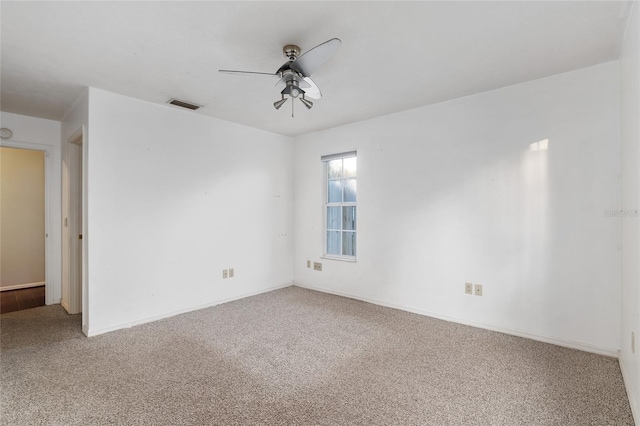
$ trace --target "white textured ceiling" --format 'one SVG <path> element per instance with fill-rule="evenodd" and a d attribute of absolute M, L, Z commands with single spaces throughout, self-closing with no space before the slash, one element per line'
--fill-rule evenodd
<path fill-rule="evenodd" d="M 1 1 L 1 42 L 0 107 L 3 111 L 60 120 L 87 85 L 160 104 L 173 97 L 205 105 L 198 113 L 287 135 L 298 135 L 522 82 L 616 59 L 627 19 L 630 2 L 566 2 L 544 1 L 522 2 L 222 2 L 17 2 Z M 309 111 L 297 102 L 295 118 L 291 118 L 289 102 L 278 112 L 271 104 L 280 97 L 270 76 L 240 76 L 217 73 L 218 68 L 275 72 L 286 60 L 281 51 L 284 44 L 298 44 L 303 52 L 335 36 L 342 40 L 342 47 L 313 77 L 325 96 Z"/>

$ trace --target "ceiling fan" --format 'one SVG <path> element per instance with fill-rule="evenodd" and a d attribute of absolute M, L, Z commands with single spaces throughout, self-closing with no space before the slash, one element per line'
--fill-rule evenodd
<path fill-rule="evenodd" d="M 228 70 L 219 70 L 219 72 L 237 74 L 250 74 L 267 75 L 279 77 L 276 87 L 281 89 L 281 99 L 274 102 L 274 106 L 278 111 L 284 104 L 288 98 L 292 98 L 292 118 L 293 116 L 293 99 L 299 99 L 310 110 L 313 106 L 313 102 L 306 98 L 321 99 L 322 95 L 319 88 L 309 76 L 319 68 L 332 56 L 341 44 L 341 40 L 337 38 L 333 38 L 321 44 L 300 55 L 300 48 L 295 45 L 287 45 L 283 47 L 283 53 L 289 59 L 274 73 Z"/>

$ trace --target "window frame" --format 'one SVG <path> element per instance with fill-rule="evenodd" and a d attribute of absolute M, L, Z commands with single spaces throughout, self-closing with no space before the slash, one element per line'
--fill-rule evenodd
<path fill-rule="evenodd" d="M 357 162 L 357 150 L 322 156 L 323 176 L 323 215 L 322 213 L 323 223 L 322 229 L 323 235 L 323 247 L 321 257 L 325 259 L 345 261 L 348 262 L 356 262 L 358 253 L 357 242 L 358 229 L 357 220 L 358 214 L 357 201 L 358 197 L 357 192 L 358 173 Z M 355 222 L 354 230 L 336 229 L 332 229 L 328 227 L 328 207 L 355 207 Z M 351 232 L 355 234 L 356 247 L 354 256 L 332 253 L 328 253 L 328 232 L 332 230 L 341 232 L 340 245 L 342 252 L 342 232 Z M 351 179 L 355 179 L 356 185 L 356 192 L 355 201 L 344 202 L 344 188 L 342 194 L 343 201 L 338 202 L 329 202 L 328 198 L 329 186 L 330 180 L 343 180 L 346 178 Z M 356 158 L 356 171 L 355 176 L 351 177 L 342 176 L 336 179 L 329 179 L 329 162 L 333 160 L 341 159 Z"/>

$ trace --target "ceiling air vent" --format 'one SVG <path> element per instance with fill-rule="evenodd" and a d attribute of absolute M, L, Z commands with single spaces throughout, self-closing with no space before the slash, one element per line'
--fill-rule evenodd
<path fill-rule="evenodd" d="M 196 110 L 202 107 L 202 105 L 199 105 L 188 102 L 175 99 L 171 98 L 167 103 L 173 105 L 192 110 Z"/>

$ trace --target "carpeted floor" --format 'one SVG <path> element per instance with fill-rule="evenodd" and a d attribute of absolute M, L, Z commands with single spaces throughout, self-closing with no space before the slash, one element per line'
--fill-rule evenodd
<path fill-rule="evenodd" d="M 0 422 L 4 425 L 472 425 L 634 425 L 617 360 L 588 353 L 434 319 L 296 287 L 288 288 L 87 339 L 80 333 L 80 317 L 67 315 L 59 305 L 0 315 L 1 346 L 0 373 Z"/>

